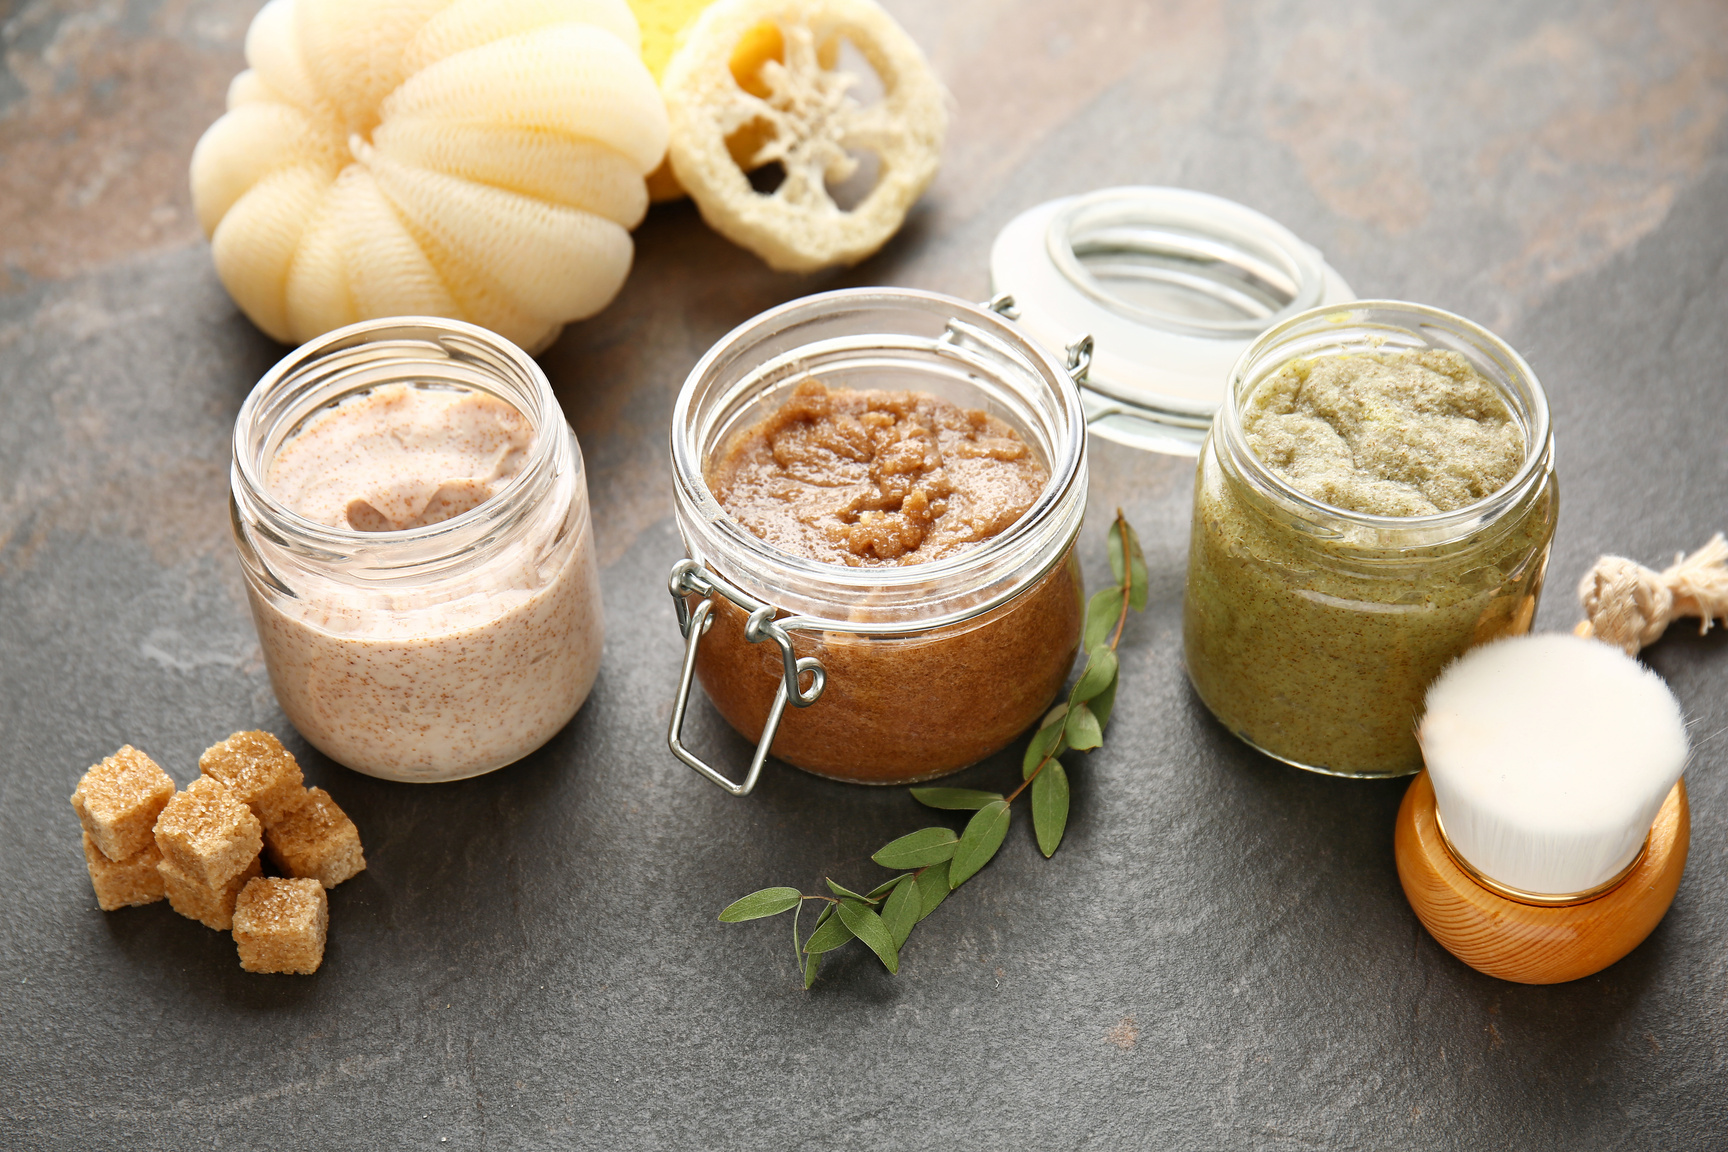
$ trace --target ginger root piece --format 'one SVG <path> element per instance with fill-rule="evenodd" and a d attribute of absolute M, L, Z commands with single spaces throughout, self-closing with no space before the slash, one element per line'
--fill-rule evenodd
<path fill-rule="evenodd" d="M 153 843 L 152 829 L 160 813 L 175 793 L 175 783 L 152 759 L 128 744 L 86 771 L 70 799 L 86 835 L 109 861 L 130 860 Z"/>
<path fill-rule="evenodd" d="M 782 271 L 804 271 L 857 262 L 878 250 L 902 225 L 906 213 L 934 177 L 947 124 L 943 90 L 914 41 L 872 0 L 719 0 L 697 17 L 668 65 L 662 85 L 672 125 L 668 162 L 710 226 Z M 735 48 L 766 21 L 779 28 L 783 58 L 760 65 L 761 95 L 747 90 L 732 71 Z M 865 106 L 848 94 L 855 78 L 835 68 L 830 46 L 844 40 L 853 44 L 882 81 L 882 100 Z M 876 184 L 856 207 L 842 210 L 827 189 L 858 170 L 853 151 L 874 153 L 880 162 Z M 779 162 L 786 175 L 772 193 L 757 193 L 744 169 Z M 730 148 L 742 134 L 761 141 L 742 166 Z"/>

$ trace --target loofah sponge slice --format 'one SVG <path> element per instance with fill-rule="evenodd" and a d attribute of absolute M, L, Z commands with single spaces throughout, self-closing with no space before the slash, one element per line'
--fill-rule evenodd
<path fill-rule="evenodd" d="M 1617 875 L 1640 851 L 1658 811 L 1685 766 L 1689 746 L 1678 702 L 1658 676 L 1614 647 L 1569 635 L 1545 634 L 1508 638 L 1472 650 L 1451 664 L 1429 690 L 1419 735 L 1443 826 L 1454 848 L 1482 873 L 1504 885 L 1530 893 L 1565 894 L 1587 891 Z"/>
<path fill-rule="evenodd" d="M 713 0 L 629 0 L 642 31 L 642 59 L 657 82 L 662 80 L 667 66 L 688 27 Z M 769 60 L 784 64 L 784 46 L 779 26 L 769 21 L 758 25 L 737 42 L 731 52 L 730 68 L 739 87 L 753 95 L 766 98 L 770 92 L 759 74 Z M 665 161 L 646 180 L 651 201 L 657 203 L 684 197 L 685 193 Z M 727 139 L 733 160 L 748 171 L 763 141 L 755 134 L 744 132 Z M 831 41 L 820 48 L 823 67 L 833 68 L 838 58 L 838 42 Z"/>
<path fill-rule="evenodd" d="M 874 253 L 892 236 L 935 175 L 947 123 L 943 90 L 916 44 L 873 0 L 718 0 L 693 22 L 668 65 L 662 83 L 671 120 L 670 166 L 710 226 L 782 271 L 805 271 L 856 262 Z M 848 93 L 856 77 L 835 69 L 836 48 L 843 40 L 854 46 L 882 83 L 883 98 L 865 106 Z M 742 84 L 733 69 L 739 44 L 761 36 L 764 22 L 778 29 L 778 54 L 760 65 L 757 85 Z M 880 163 L 876 183 L 856 206 L 842 210 L 827 189 L 829 181 L 843 182 L 859 168 L 855 152 L 874 153 Z M 781 163 L 785 179 L 770 193 L 757 193 L 743 169 Z M 756 146 L 742 165 L 733 153 L 741 136 Z"/>
<path fill-rule="evenodd" d="M 664 104 L 639 55 L 639 30 L 625 0 L 271 0 L 256 16 L 245 40 L 248 64 L 230 87 L 227 113 L 207 130 L 191 158 L 192 196 L 224 284 L 249 317 L 278 341 L 302 342 L 348 322 L 394 315 L 438 315 L 477 322 L 534 351 L 551 342 L 564 323 L 592 315 L 613 299 L 628 271 L 633 250 L 628 233 L 647 211 L 645 177 L 664 156 L 668 130 Z"/>

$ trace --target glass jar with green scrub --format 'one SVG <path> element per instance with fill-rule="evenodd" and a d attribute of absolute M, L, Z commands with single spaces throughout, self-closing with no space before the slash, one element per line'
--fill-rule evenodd
<path fill-rule="evenodd" d="M 1268 755 L 1314 771 L 1351 776 L 1397 776 L 1421 769 L 1414 730 L 1425 691 L 1447 662 L 1478 642 L 1528 630 L 1539 596 L 1558 509 L 1547 398 L 1521 356 L 1485 328 L 1449 313 L 1405 302 L 1369 301 L 1307 311 L 1262 334 L 1233 369 L 1229 395 L 1200 455 L 1185 601 L 1184 636 L 1187 672 L 1200 698 L 1231 731 Z"/>

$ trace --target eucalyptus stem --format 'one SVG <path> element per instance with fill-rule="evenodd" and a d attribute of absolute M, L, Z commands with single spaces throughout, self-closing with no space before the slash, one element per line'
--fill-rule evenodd
<path fill-rule="evenodd" d="M 1134 585 L 1132 580 L 1123 580 L 1121 606 L 1115 630 L 1109 645 L 1111 650 L 1115 651 L 1121 638 L 1128 616 Z M 1128 528 L 1122 513 L 1118 508 L 1116 523 L 1118 528 L 1125 529 L 1120 534 L 1122 538 L 1124 568 L 1131 570 L 1134 557 L 1129 553 L 1132 537 L 1132 530 Z"/>
<path fill-rule="evenodd" d="M 994 858 L 1010 827 L 1013 802 L 1030 789 L 1034 830 L 1042 855 L 1053 856 L 1065 830 L 1069 807 L 1069 783 L 1060 756 L 1065 750 L 1088 751 L 1102 745 L 1102 732 L 1113 710 L 1119 672 L 1116 654 L 1130 612 L 1144 609 L 1147 596 L 1146 565 L 1135 533 L 1119 509 L 1108 533 L 1108 556 L 1117 584 L 1094 595 L 1088 602 L 1081 635 L 1087 661 L 1064 702 L 1052 709 L 1031 738 L 1022 761 L 1022 781 L 1008 794 L 971 789 L 915 786 L 912 797 L 929 808 L 973 813 L 960 835 L 947 826 L 926 827 L 890 842 L 871 857 L 877 864 L 901 871 L 866 894 L 854 892 L 827 879 L 832 895 L 806 895 L 793 888 L 767 888 L 743 897 L 720 912 L 721 921 L 733 922 L 770 916 L 801 907 L 806 899 L 827 902 L 810 936 L 801 939 L 795 912 L 793 938 L 806 989 L 815 981 L 822 955 L 855 939 L 862 940 L 892 973 L 897 971 L 899 953 L 914 926 L 932 912 L 952 892 Z"/>

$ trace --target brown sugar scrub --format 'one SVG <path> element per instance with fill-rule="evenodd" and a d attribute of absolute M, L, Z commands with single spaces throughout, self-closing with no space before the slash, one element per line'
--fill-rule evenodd
<path fill-rule="evenodd" d="M 920 392 L 834 388 L 806 379 L 772 413 L 733 434 L 707 464 L 706 481 L 715 498 L 733 519 L 778 551 L 828 565 L 894 569 L 954 560 L 999 538 L 1028 512 L 1048 482 L 1048 472 L 1021 436 L 998 418 Z M 900 783 L 931 778 L 963 767 L 1002 747 L 1038 718 L 1061 687 L 1077 649 L 1083 609 L 1082 583 L 1070 542 L 1061 557 L 1026 590 L 974 617 L 943 627 L 891 635 L 794 631 L 796 653 L 822 661 L 827 687 L 816 704 L 784 712 L 772 750 L 780 758 L 818 774 L 859 782 Z M 698 650 L 696 671 L 716 708 L 742 735 L 758 740 L 782 675 L 782 656 L 774 644 L 750 644 L 744 637 L 745 614 L 727 600 L 716 599 L 712 626 Z"/>
<path fill-rule="evenodd" d="M 833 390 L 812 379 L 798 383 L 780 409 L 733 437 L 706 470 L 710 490 L 731 516 L 773 547 L 816 560 L 854 565 L 922 563 L 942 559 L 1000 534 L 1032 506 L 1048 475 L 1018 435 L 1001 420 L 919 392 Z"/>
<path fill-rule="evenodd" d="M 1447 663 L 1475 644 L 1528 630 L 1540 592 L 1557 509 L 1545 396 L 1516 353 L 1470 322 L 1415 305 L 1370 302 L 1356 307 L 1361 327 L 1344 327 L 1336 310 L 1299 316 L 1249 350 L 1237 370 L 1233 399 L 1214 425 L 1198 472 L 1184 616 L 1187 673 L 1200 698 L 1226 726 L 1255 747 L 1298 766 L 1343 775 L 1402 775 L 1423 765 L 1414 730 L 1426 689 Z M 1431 348 L 1389 351 L 1376 342 L 1382 332 L 1406 323 L 1426 331 L 1442 328 L 1482 356 Z M 1329 354 L 1290 355 L 1306 341 L 1327 341 Z"/>

